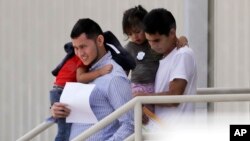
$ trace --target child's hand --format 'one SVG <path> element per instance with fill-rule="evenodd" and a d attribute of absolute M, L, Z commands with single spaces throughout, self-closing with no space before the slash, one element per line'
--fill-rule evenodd
<path fill-rule="evenodd" d="M 99 70 L 99 73 L 102 75 L 104 75 L 111 72 L 113 68 L 114 67 L 110 64 L 106 65 Z"/>
<path fill-rule="evenodd" d="M 177 42 L 177 48 L 179 48 L 183 47 L 187 45 L 188 47 L 188 41 L 186 37 L 184 36 L 180 36 Z"/>

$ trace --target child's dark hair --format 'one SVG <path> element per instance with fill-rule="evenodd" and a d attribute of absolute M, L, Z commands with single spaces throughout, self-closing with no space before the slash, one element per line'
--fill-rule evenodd
<path fill-rule="evenodd" d="M 175 19 L 170 11 L 167 10 L 163 8 L 157 8 L 159 9 L 154 9 L 148 13 L 145 17 L 143 22 L 144 24 L 144 32 L 151 34 L 159 33 L 161 35 L 169 35 L 169 33 L 172 28 L 176 29 L 176 24 Z"/>
<path fill-rule="evenodd" d="M 128 34 L 134 27 L 138 27 L 143 29 L 143 20 L 145 16 L 148 12 L 140 5 L 137 6 L 129 9 L 124 12 L 123 17 L 122 23 L 123 31 L 124 34 L 128 35 Z"/>
<path fill-rule="evenodd" d="M 74 26 L 72 30 L 71 35 L 70 35 L 72 39 L 79 37 L 82 33 L 85 33 L 87 38 L 90 39 L 94 39 L 99 35 L 103 35 L 103 32 L 100 26 L 94 21 L 88 18 L 84 18 L 86 19 L 79 19 L 75 25 Z"/>

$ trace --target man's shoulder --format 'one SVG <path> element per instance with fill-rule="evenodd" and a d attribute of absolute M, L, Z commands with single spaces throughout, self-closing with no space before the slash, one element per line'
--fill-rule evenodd
<path fill-rule="evenodd" d="M 182 47 L 178 49 L 177 48 L 176 55 L 183 54 L 187 54 L 194 55 L 193 51 L 190 47 L 186 46 Z"/>
<path fill-rule="evenodd" d="M 123 77 L 127 77 L 127 76 L 123 68 L 117 63 L 113 60 L 112 62 L 113 68 L 112 72 L 110 73 L 112 77 L 116 76 Z"/>
<path fill-rule="evenodd" d="M 113 68 L 111 72 L 103 76 L 104 78 L 104 76 L 110 79 L 112 79 L 114 77 L 126 77 L 127 79 L 127 76 L 125 72 L 121 66 L 112 59 L 111 60 L 109 63 L 112 64 Z"/>
<path fill-rule="evenodd" d="M 120 83 L 129 84 L 130 80 L 128 78 L 126 74 L 119 65 L 116 65 L 116 63 L 111 65 L 113 65 L 113 68 L 111 72 L 102 76 L 98 78 L 94 81 L 94 83 L 99 85 L 97 86 L 102 89 L 108 89 L 109 87 L 115 83 Z"/>

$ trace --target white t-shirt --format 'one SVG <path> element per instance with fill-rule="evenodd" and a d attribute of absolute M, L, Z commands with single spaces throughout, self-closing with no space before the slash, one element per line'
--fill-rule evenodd
<path fill-rule="evenodd" d="M 185 79 L 187 82 L 186 89 L 185 87 L 184 95 L 191 95 L 196 94 L 197 86 L 197 71 L 195 58 L 192 49 L 186 46 L 179 49 L 175 48 L 173 51 L 160 61 L 159 67 L 157 73 L 155 83 L 155 91 L 156 93 L 169 91 L 169 86 L 170 82 L 177 78 Z M 161 119 L 165 119 L 164 120 L 167 124 L 170 123 L 175 123 L 180 121 L 179 117 L 183 117 L 183 114 L 187 114 L 195 112 L 194 111 L 194 104 L 192 103 L 182 103 L 177 107 L 162 107 L 156 106 L 155 108 L 155 112 L 157 116 Z"/>

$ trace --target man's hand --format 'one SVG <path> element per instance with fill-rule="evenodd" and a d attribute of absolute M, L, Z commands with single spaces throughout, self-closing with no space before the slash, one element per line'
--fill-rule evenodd
<path fill-rule="evenodd" d="M 51 111 L 51 115 L 55 118 L 66 118 L 70 113 L 70 108 L 69 110 L 66 106 L 68 105 L 61 103 L 57 102 L 53 104 L 50 111 Z"/>
<path fill-rule="evenodd" d="M 140 96 L 149 96 L 149 94 L 141 92 L 136 92 L 138 93 L 133 93 L 133 97 Z"/>

